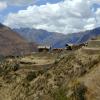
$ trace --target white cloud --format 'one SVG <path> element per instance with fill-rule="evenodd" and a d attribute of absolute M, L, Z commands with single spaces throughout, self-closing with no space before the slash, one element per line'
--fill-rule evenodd
<path fill-rule="evenodd" d="M 7 17 L 4 22 L 4 24 L 9 26 L 13 28 L 27 27 L 40 29 L 44 29 L 50 31 L 58 32 L 63 33 L 69 33 L 76 32 L 88 29 L 91 29 L 97 27 L 97 21 L 100 20 L 99 15 L 100 17 L 100 8 L 95 12 L 93 11 L 91 7 L 93 7 L 93 3 L 97 3 L 100 1 L 98 0 L 65 0 L 65 1 L 54 4 L 49 4 L 47 3 L 46 5 L 36 6 L 37 5 L 30 6 L 25 10 L 21 10 L 17 13 L 10 13 Z"/>
<path fill-rule="evenodd" d="M 92 0 L 92 3 L 95 3 L 100 4 L 100 0 Z"/>
<path fill-rule="evenodd" d="M 100 8 L 98 8 L 96 12 L 95 11 L 96 14 L 96 18 L 98 28 L 100 25 Z"/>
<path fill-rule="evenodd" d="M 6 8 L 7 8 L 7 3 L 5 2 L 0 2 L 0 11 Z"/>

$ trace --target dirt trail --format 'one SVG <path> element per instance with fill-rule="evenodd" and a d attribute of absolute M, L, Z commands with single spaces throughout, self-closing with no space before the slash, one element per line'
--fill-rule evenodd
<path fill-rule="evenodd" d="M 20 59 L 20 62 L 30 65 L 28 64 L 38 65 L 36 66 L 42 65 L 46 65 L 54 63 L 54 62 L 57 57 L 57 55 L 48 53 L 43 54 L 45 53 L 36 53 L 31 56 L 27 56 Z"/>

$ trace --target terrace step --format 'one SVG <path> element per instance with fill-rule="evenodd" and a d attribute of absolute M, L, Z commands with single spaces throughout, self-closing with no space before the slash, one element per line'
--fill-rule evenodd
<path fill-rule="evenodd" d="M 89 54 L 100 54 L 100 46 L 99 48 L 95 48 L 83 47 L 82 50 L 82 52 Z"/>
<path fill-rule="evenodd" d="M 90 40 L 88 43 L 88 47 L 94 47 L 99 48 L 100 46 L 100 40 Z"/>

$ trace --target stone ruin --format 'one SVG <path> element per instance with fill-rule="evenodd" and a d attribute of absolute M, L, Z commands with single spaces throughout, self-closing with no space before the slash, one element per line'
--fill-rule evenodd
<path fill-rule="evenodd" d="M 87 42 L 87 46 L 83 47 L 82 50 L 84 52 L 88 54 L 96 54 L 100 53 L 100 36 L 99 36 L 95 38 L 90 40 Z"/>

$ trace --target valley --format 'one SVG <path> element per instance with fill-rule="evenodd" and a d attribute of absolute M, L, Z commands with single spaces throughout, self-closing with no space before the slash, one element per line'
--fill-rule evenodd
<path fill-rule="evenodd" d="M 100 100 L 100 0 L 0 0 L 0 100 Z"/>
<path fill-rule="evenodd" d="M 1 40 L 0 45 L 0 100 L 99 100 L 100 96 L 99 92 L 100 92 L 99 84 L 100 78 L 99 80 L 100 62 L 100 36 L 96 35 L 91 36 L 91 39 L 87 40 L 86 43 L 80 44 L 66 44 L 66 40 L 65 42 L 61 41 L 56 44 L 63 43 L 64 43 L 68 46 L 61 48 L 52 47 L 48 48 L 47 44 L 42 46 L 37 46 L 40 45 L 35 42 L 30 43 L 30 42 L 25 40 L 22 36 L 18 35 L 18 33 L 14 32 L 9 28 L 3 25 L 1 25 L 0 32 L 0 36 Z M 11 35 L 15 35 L 12 38 Z M 84 37 L 82 37 L 83 39 L 84 41 Z M 9 34 L 9 36 L 6 35 Z"/>

